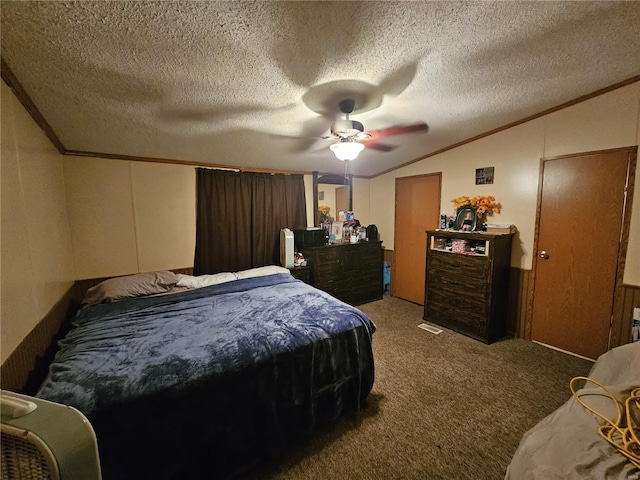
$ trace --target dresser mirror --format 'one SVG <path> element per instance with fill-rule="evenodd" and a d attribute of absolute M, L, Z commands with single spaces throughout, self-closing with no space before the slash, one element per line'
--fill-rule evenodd
<path fill-rule="evenodd" d="M 319 206 L 326 205 L 330 207 L 330 216 L 337 220 L 339 210 L 352 211 L 352 175 L 325 175 L 319 176 L 318 172 L 313 172 L 314 227 L 320 225 L 320 215 Z"/>

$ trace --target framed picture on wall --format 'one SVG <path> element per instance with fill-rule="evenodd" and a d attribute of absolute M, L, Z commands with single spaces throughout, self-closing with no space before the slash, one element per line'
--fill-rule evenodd
<path fill-rule="evenodd" d="M 476 169 L 476 185 L 480 185 L 493 184 L 494 174 L 494 167 L 485 167 L 483 168 Z"/>
<path fill-rule="evenodd" d="M 456 217 L 454 221 L 454 230 L 470 231 L 474 231 L 476 229 L 477 221 L 477 209 L 469 205 L 465 205 L 467 206 L 460 207 L 456 213 Z"/>

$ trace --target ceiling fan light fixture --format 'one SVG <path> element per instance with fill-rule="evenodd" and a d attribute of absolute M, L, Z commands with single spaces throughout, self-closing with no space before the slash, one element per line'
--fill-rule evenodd
<path fill-rule="evenodd" d="M 329 148 L 335 155 L 337 159 L 344 161 L 350 161 L 356 159 L 360 152 L 365 148 L 363 144 L 355 141 L 344 140 L 339 142 L 331 144 Z"/>

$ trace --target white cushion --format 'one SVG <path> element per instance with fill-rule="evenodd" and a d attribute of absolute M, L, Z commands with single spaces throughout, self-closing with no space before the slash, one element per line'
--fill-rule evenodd
<path fill-rule="evenodd" d="M 268 266 L 254 268 L 242 271 L 235 273 L 238 279 L 250 278 L 275 274 L 284 273 L 290 274 L 291 273 L 289 269 L 284 267 L 272 265 Z"/>
<path fill-rule="evenodd" d="M 237 278 L 235 274 L 230 272 L 221 272 L 223 273 L 211 274 L 203 275 L 196 277 L 199 281 L 201 287 L 215 285 L 232 281 L 236 280 Z"/>
<path fill-rule="evenodd" d="M 198 277 L 190 275 L 181 274 L 177 274 L 178 281 L 177 281 L 176 285 L 181 287 L 192 288 L 190 289 L 197 288 L 201 287 Z"/>

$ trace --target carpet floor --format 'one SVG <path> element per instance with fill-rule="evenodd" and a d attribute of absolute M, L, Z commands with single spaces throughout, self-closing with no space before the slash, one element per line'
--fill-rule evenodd
<path fill-rule="evenodd" d="M 423 307 L 392 297 L 358 307 L 376 323 L 378 329 L 373 338 L 376 378 L 367 406 L 359 415 L 343 415 L 335 422 L 319 426 L 313 434 L 298 441 L 282 456 L 254 470 L 241 479 L 297 480 L 302 479 L 364 479 L 497 480 L 502 478 L 523 434 L 571 397 L 568 384 L 572 376 L 589 374 L 591 362 L 520 339 L 506 339 L 487 345 L 447 329 L 437 335 L 418 328 L 423 315 Z"/>

